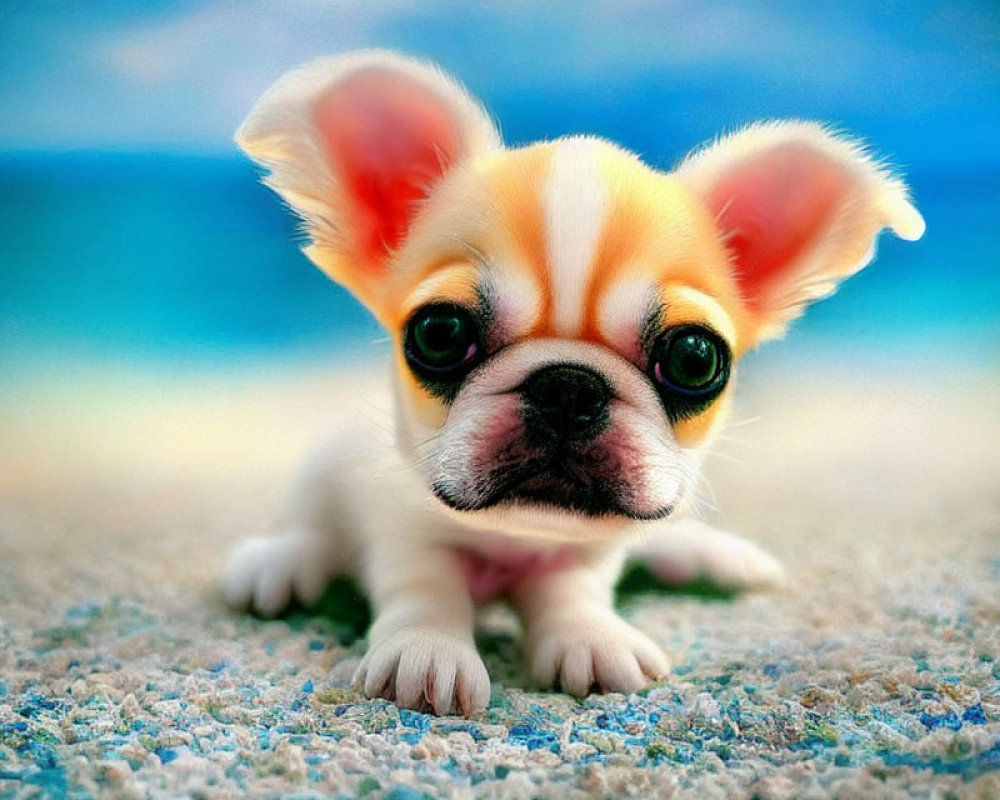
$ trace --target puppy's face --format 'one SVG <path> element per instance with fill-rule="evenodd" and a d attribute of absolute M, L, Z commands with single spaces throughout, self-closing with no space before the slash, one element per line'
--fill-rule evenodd
<path fill-rule="evenodd" d="M 738 296 L 710 216 L 677 178 L 653 173 L 628 154 L 598 140 L 574 138 L 513 151 L 497 150 L 453 172 L 413 228 L 395 260 L 392 306 L 399 312 L 388 324 L 396 335 L 402 439 L 434 493 L 452 509 L 477 512 L 490 521 L 599 533 L 625 520 L 664 518 L 682 500 L 696 477 L 700 451 L 725 407 L 731 367 L 740 345 Z M 574 519 L 601 517 L 605 525 L 573 526 Z"/>
<path fill-rule="evenodd" d="M 803 307 L 870 260 L 877 231 L 888 225 L 907 239 L 920 236 L 923 224 L 900 183 L 876 167 L 853 146 L 806 122 L 756 126 L 691 156 L 673 174 L 653 171 L 619 148 L 598 139 L 575 137 L 514 150 L 502 148 L 486 114 L 457 84 L 427 66 L 385 53 L 373 52 L 315 62 L 282 78 L 260 101 L 237 136 L 242 147 L 272 171 L 267 181 L 304 217 L 311 240 L 306 254 L 368 305 L 393 336 L 396 351 L 400 442 L 433 493 L 448 507 L 488 525 L 575 538 L 609 536 L 628 521 L 667 517 L 688 496 L 697 475 L 700 455 L 725 414 L 735 362 L 747 348 L 780 331 Z"/>

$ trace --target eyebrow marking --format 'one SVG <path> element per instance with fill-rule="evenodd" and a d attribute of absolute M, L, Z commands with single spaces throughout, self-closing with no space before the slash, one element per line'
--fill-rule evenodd
<path fill-rule="evenodd" d="M 527 317 L 529 321 L 524 334 L 533 336 L 550 335 L 549 323 L 552 301 L 546 258 L 544 188 L 551 156 L 557 145 L 544 143 L 517 150 L 505 151 L 503 160 L 494 157 L 483 169 L 500 217 L 500 225 L 493 226 L 495 230 L 503 230 L 503 235 L 490 239 L 488 247 L 499 283 L 515 282 L 524 290 L 515 294 L 531 296 L 529 301 L 516 302 L 515 306 L 523 312 L 515 315 L 520 319 Z"/>
<path fill-rule="evenodd" d="M 527 336 L 535 329 L 541 316 L 543 299 L 540 295 L 537 283 L 532 276 L 519 269 L 505 268 L 496 264 L 488 264 L 483 267 L 481 275 L 481 291 L 489 296 L 495 324 L 495 332 L 501 341 Z"/>
<path fill-rule="evenodd" d="M 553 302 L 552 309 L 552 328 L 557 335 L 576 336 L 582 324 L 585 297 L 590 272 L 593 268 L 595 251 L 601 235 L 607 204 L 607 189 L 600 173 L 598 157 L 598 141 L 580 137 L 559 141 L 553 154 L 543 192 L 547 252 Z"/>
<path fill-rule="evenodd" d="M 430 302 L 441 301 L 454 302 L 474 307 L 478 299 L 479 271 L 473 264 L 460 263 L 441 268 L 419 283 L 401 302 L 398 326 L 418 307 Z"/>
<path fill-rule="evenodd" d="M 594 330 L 589 332 L 592 338 L 610 345 L 631 361 L 637 362 L 648 343 L 648 332 L 661 316 L 662 300 L 656 285 L 649 277 L 627 277 L 609 284 L 602 293 L 591 299 L 592 307 L 587 327 Z"/>

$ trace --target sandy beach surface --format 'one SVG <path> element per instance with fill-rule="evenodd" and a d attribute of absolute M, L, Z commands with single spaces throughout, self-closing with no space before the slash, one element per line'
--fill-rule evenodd
<path fill-rule="evenodd" d="M 490 709 L 481 720 L 435 719 L 355 695 L 347 679 L 364 646 L 318 614 L 264 622 L 225 610 L 214 587 L 223 558 L 236 541 L 265 527 L 309 446 L 357 413 L 391 424 L 382 376 L 308 364 L 290 366 L 256 363 L 235 370 L 63 366 L 7 382 L 0 402 L 0 796 L 238 797 L 242 796 L 489 797 L 824 797 L 1000 797 L 1000 409 L 997 374 L 932 370 L 878 378 L 847 368 L 790 370 L 766 364 L 743 382 L 732 423 L 709 460 L 702 506 L 708 519 L 762 543 L 785 563 L 792 581 L 783 592 L 735 597 L 646 593 L 630 598 L 624 613 L 664 647 L 675 666 L 670 680 L 638 696 L 608 695 L 583 701 L 532 690 L 520 666 L 516 623 L 505 610 L 487 613 L 482 647 L 495 684 Z"/>

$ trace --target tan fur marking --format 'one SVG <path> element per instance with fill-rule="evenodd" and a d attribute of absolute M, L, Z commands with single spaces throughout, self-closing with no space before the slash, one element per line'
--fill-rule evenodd
<path fill-rule="evenodd" d="M 728 309 L 736 306 L 736 288 L 729 274 L 727 256 L 719 241 L 714 223 L 694 196 L 673 176 L 651 170 L 633 156 L 608 145 L 603 164 L 609 187 L 609 215 L 606 222 L 588 302 L 588 318 L 593 321 L 601 288 L 624 271 L 638 271 L 653 278 L 659 284 L 673 283 L 687 285 L 716 298 Z"/>
<path fill-rule="evenodd" d="M 448 302 L 473 307 L 478 300 L 479 270 L 471 264 L 466 263 L 438 268 L 425 279 L 419 283 L 401 305 L 400 325 L 420 306 L 433 302 Z"/>
<path fill-rule="evenodd" d="M 716 330 L 733 350 L 736 333 L 733 323 L 723 308 L 710 296 L 683 285 L 669 285 L 664 288 L 663 300 L 666 311 L 665 326 L 670 327 L 687 323 L 699 324 Z M 728 387 L 713 403 L 696 416 L 678 421 L 674 426 L 675 437 L 680 445 L 688 447 L 698 446 L 708 437 L 728 408 L 730 393 Z"/>
<path fill-rule="evenodd" d="M 726 311 L 714 297 L 682 284 L 669 284 L 664 286 L 661 295 L 666 310 L 665 325 L 672 326 L 687 323 L 701 324 L 714 330 L 724 339 L 731 349 L 734 349 L 737 333 L 733 322 Z"/>
<path fill-rule="evenodd" d="M 394 337 L 394 348 L 397 372 L 403 379 L 405 389 L 415 417 L 424 424 L 434 428 L 439 428 L 444 425 L 448 411 L 448 406 L 444 401 L 430 393 L 426 387 L 417 379 L 407 364 L 405 359 L 400 334 Z"/>
<path fill-rule="evenodd" d="M 413 410 L 417 418 L 425 424 L 436 427 L 443 426 L 447 413 L 447 405 L 439 398 L 433 395 L 414 375 L 408 366 L 403 355 L 402 332 L 406 321 L 417 308 L 431 302 L 451 302 L 469 306 L 474 306 L 478 299 L 477 291 L 479 279 L 478 269 L 470 263 L 445 266 L 435 265 L 423 271 L 426 277 L 416 285 L 400 306 L 392 328 L 398 371 L 404 378 L 403 388 L 410 397 Z"/>
<path fill-rule="evenodd" d="M 548 144 L 539 144 L 524 149 L 504 151 L 482 161 L 480 168 L 495 197 L 502 222 L 493 233 L 504 234 L 506 241 L 492 242 L 494 252 L 501 257 L 505 250 L 513 250 L 511 267 L 522 265 L 528 270 L 540 293 L 540 313 L 537 322 L 527 337 L 550 336 L 553 301 L 547 262 L 542 193 L 553 147 Z"/>
<path fill-rule="evenodd" d="M 605 343 L 599 322 L 600 303 L 615 283 L 640 278 L 657 287 L 666 309 L 666 323 L 672 325 L 691 321 L 710 325 L 727 339 L 737 358 L 741 336 L 742 315 L 734 282 L 730 277 L 727 258 L 712 220 L 691 193 L 673 176 L 651 170 L 633 156 L 607 144 L 602 164 L 608 185 L 608 212 L 589 283 L 581 338 Z M 674 424 L 675 437 L 682 446 L 695 446 L 707 437 L 729 403 L 727 391 L 701 414 Z"/>
<path fill-rule="evenodd" d="M 675 438 L 678 444 L 684 447 L 695 447 L 701 445 L 724 416 L 730 405 L 730 390 L 728 386 L 717 399 L 707 408 L 696 416 L 678 421 L 673 427 Z"/>

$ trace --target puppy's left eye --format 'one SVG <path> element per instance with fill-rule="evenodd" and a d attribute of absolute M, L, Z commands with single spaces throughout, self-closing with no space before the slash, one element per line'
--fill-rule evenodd
<path fill-rule="evenodd" d="M 479 329 L 471 312 L 458 305 L 446 303 L 435 303 L 420 308 L 409 318 L 404 331 L 404 354 L 409 365 L 417 376 L 431 382 L 453 382 L 461 379 L 479 362 L 484 352 Z"/>
<path fill-rule="evenodd" d="M 715 397 L 724 387 L 728 379 L 730 366 L 730 352 L 724 341 L 711 330 L 697 325 L 684 325 L 666 331 L 655 341 L 650 351 L 649 366 L 650 376 L 673 415 L 681 416 L 694 411 Z"/>

